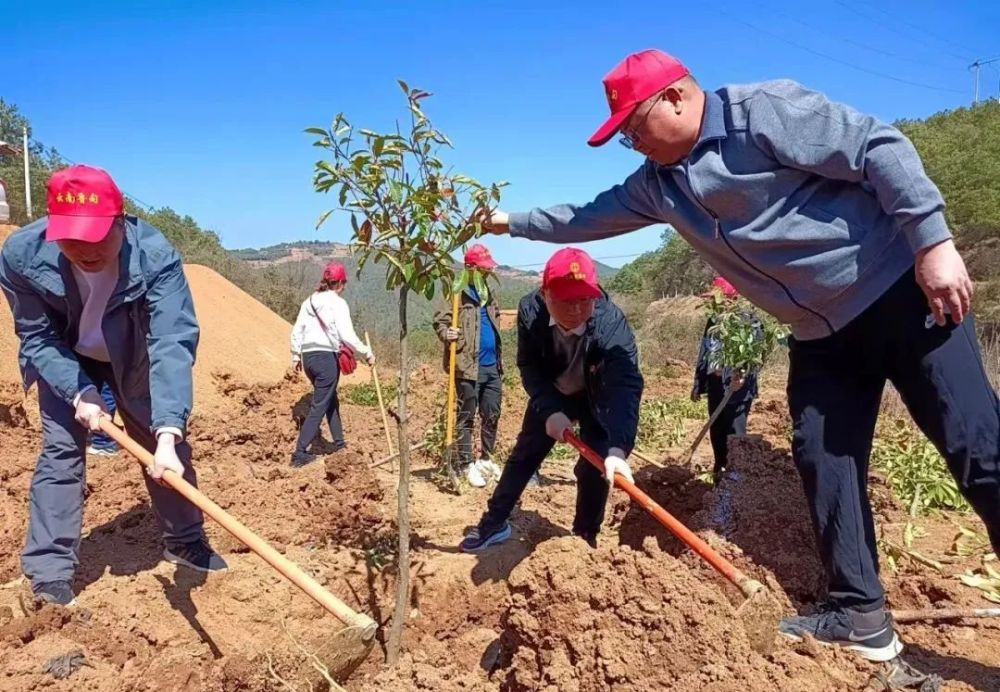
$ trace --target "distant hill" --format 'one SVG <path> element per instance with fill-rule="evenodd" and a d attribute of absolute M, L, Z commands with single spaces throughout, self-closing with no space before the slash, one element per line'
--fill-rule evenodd
<path fill-rule="evenodd" d="M 343 261 L 351 256 L 348 244 L 324 241 L 313 240 L 288 242 L 260 248 L 243 248 L 229 251 L 232 256 L 256 267 L 273 267 L 277 265 L 307 261 L 326 262 L 333 260 Z M 541 265 L 536 269 L 521 268 L 502 264 L 497 267 L 496 274 L 506 279 L 515 279 L 521 281 L 538 283 L 541 279 Z M 615 268 L 597 261 L 596 265 L 602 282 L 609 283 L 619 270 Z"/>

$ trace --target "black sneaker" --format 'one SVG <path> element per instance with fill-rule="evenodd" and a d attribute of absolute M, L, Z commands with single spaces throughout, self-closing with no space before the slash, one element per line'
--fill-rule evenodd
<path fill-rule="evenodd" d="M 502 526 L 493 532 L 488 534 L 483 534 L 478 527 L 472 529 L 466 536 L 460 544 L 459 549 L 463 552 L 472 553 L 481 551 L 491 546 L 505 542 L 512 534 L 512 530 L 509 522 L 505 522 Z"/>
<path fill-rule="evenodd" d="M 589 531 L 578 531 L 574 530 L 573 534 L 581 538 L 593 549 L 597 549 L 597 533 Z"/>
<path fill-rule="evenodd" d="M 303 467 L 317 460 L 319 456 L 308 453 L 302 452 L 295 452 L 292 456 L 290 466 L 297 468 Z"/>
<path fill-rule="evenodd" d="M 840 646 L 858 653 L 867 660 L 879 662 L 889 661 L 900 653 L 903 647 L 895 632 L 892 618 L 888 611 L 884 609 L 867 612 L 839 608 L 830 604 L 823 604 L 815 614 L 804 616 L 795 616 L 782 619 L 779 625 L 779 632 L 786 637 L 800 642 L 805 634 L 811 635 L 819 644 Z"/>
<path fill-rule="evenodd" d="M 348 444 L 344 441 L 338 441 L 340 442 L 334 441 L 332 449 L 332 453 L 335 453 L 344 450 L 348 448 Z"/>
<path fill-rule="evenodd" d="M 70 581 L 59 580 L 58 581 L 44 582 L 32 585 L 32 590 L 35 597 L 47 603 L 67 607 L 75 605 L 76 602 Z"/>
<path fill-rule="evenodd" d="M 164 550 L 164 558 L 170 563 L 187 567 L 202 572 L 227 572 L 228 566 L 221 556 L 214 552 L 205 540 L 198 540 L 193 542 L 169 547 Z"/>

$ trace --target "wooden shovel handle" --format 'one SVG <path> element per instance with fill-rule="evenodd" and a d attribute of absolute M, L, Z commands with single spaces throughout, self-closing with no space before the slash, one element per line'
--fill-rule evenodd
<path fill-rule="evenodd" d="M 260 537 L 208 498 L 174 471 L 168 470 L 163 475 L 162 481 L 200 509 L 273 567 L 282 575 L 346 625 L 361 628 L 364 638 L 374 637 L 376 624 L 369 616 L 356 612 L 329 592 L 296 565 L 278 552 Z M 140 445 L 107 417 L 101 417 L 100 429 L 136 458 L 139 463 L 148 469 L 153 466 L 153 455 Z"/>
<path fill-rule="evenodd" d="M 749 597 L 764 588 L 760 582 L 749 577 L 713 549 L 704 541 L 632 483 L 628 481 L 620 475 L 615 474 L 615 485 L 624 491 L 646 511 L 728 580 L 740 589 L 744 596 Z M 572 432 L 568 430 L 564 434 L 564 440 L 576 449 L 581 455 L 599 469 L 603 474 L 605 470 L 603 459 Z"/>
<path fill-rule="evenodd" d="M 448 388 L 446 438 L 445 444 L 446 448 L 450 448 L 454 438 L 456 419 L 455 401 L 456 397 L 456 383 L 455 379 L 457 352 L 457 341 L 450 341 L 449 346 L 449 377 Z M 451 325 L 453 329 L 458 327 L 459 319 L 459 309 L 460 291 L 456 291 L 452 297 L 452 306 Z"/>

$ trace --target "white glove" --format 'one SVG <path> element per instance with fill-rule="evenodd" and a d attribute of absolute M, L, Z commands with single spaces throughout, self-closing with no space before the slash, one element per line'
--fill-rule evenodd
<path fill-rule="evenodd" d="M 374 353 L 371 353 L 366 359 L 366 361 L 369 367 L 374 367 L 376 363 L 376 357 Z"/>
<path fill-rule="evenodd" d="M 547 419 L 545 425 L 546 434 L 559 442 L 564 442 L 563 436 L 566 430 L 572 428 L 572 422 L 563 412 L 558 412 L 550 415 Z"/>
<path fill-rule="evenodd" d="M 154 456 L 154 463 L 149 471 L 152 478 L 159 482 L 162 478 L 165 471 L 170 470 L 175 472 L 179 475 L 183 475 L 184 468 L 176 452 L 175 446 L 177 441 L 174 434 L 167 432 L 163 432 L 158 435 L 157 442 L 157 446 Z"/>
<path fill-rule="evenodd" d="M 614 485 L 614 474 L 618 474 L 631 483 L 635 482 L 629 465 L 622 450 L 616 448 L 612 448 L 605 460 L 605 477 L 608 483 Z"/>
<path fill-rule="evenodd" d="M 107 411 L 103 400 L 96 388 L 90 388 L 79 395 L 75 405 L 75 411 L 74 416 L 76 421 L 91 431 L 99 431 L 99 422 L 102 415 L 107 415 Z"/>

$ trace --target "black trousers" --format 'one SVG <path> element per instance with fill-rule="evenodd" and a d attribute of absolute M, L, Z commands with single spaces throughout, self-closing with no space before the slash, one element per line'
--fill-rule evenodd
<path fill-rule="evenodd" d="M 323 351 L 311 351 L 303 354 L 302 358 L 304 371 L 315 388 L 309 412 L 300 429 L 296 449 L 296 453 L 305 453 L 318 434 L 323 418 L 327 420 L 334 444 L 344 443 L 344 435 L 339 410 L 339 401 L 337 390 L 340 375 L 339 362 L 335 353 Z"/>
<path fill-rule="evenodd" d="M 884 592 L 879 580 L 875 529 L 866 486 L 870 452 L 885 381 L 892 381 L 917 425 L 942 454 L 960 489 L 984 523 L 995 550 L 1000 547 L 1000 406 L 985 371 L 971 315 L 958 325 L 937 326 L 929 317 L 929 307 L 911 271 L 906 274 L 865 312 L 831 337 L 807 341 L 791 340 L 788 396 L 794 428 L 793 454 L 810 505 L 820 552 L 827 573 L 830 599 L 840 606 L 871 610 L 884 606 Z"/>
<path fill-rule="evenodd" d="M 492 496 L 488 502 L 488 509 L 479 522 L 479 528 L 483 536 L 496 531 L 509 517 L 531 477 L 539 468 L 556 442 L 545 433 L 545 420 L 534 414 L 529 406 L 525 413 L 521 431 Z M 581 456 L 576 463 L 577 493 L 576 510 L 572 528 L 575 533 L 597 535 L 603 522 L 609 487 L 601 472 Z M 609 444 L 604 430 L 591 415 L 588 401 L 584 395 L 567 398 L 563 411 L 570 419 L 579 421 L 581 440 L 603 457 L 607 456 Z"/>
<path fill-rule="evenodd" d="M 473 460 L 473 448 L 472 435 L 476 411 L 479 411 L 481 434 L 480 458 L 489 459 L 494 451 L 502 399 L 502 382 L 498 367 L 495 363 L 491 366 L 480 366 L 478 370 L 478 381 L 463 379 L 456 380 L 459 405 L 457 416 L 457 425 L 459 433 L 458 448 L 460 463 L 469 465 Z"/>
<path fill-rule="evenodd" d="M 753 400 L 749 393 L 749 388 L 745 386 L 733 393 L 722 412 L 710 428 L 710 438 L 714 456 L 714 471 L 718 472 L 727 466 L 728 439 L 729 435 L 746 435 L 747 419 Z M 713 374 L 708 376 L 707 398 L 709 416 L 713 413 L 721 403 L 725 395 L 726 388 L 722 376 Z"/>

